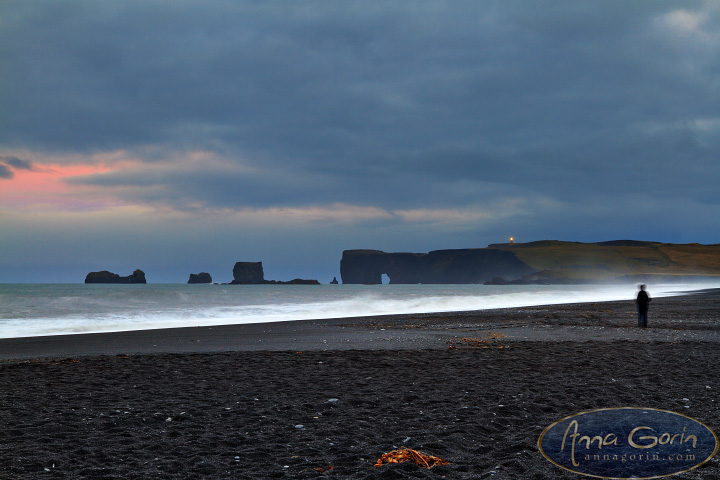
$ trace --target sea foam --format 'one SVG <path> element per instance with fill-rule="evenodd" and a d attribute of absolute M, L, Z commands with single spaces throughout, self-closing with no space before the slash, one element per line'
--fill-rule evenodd
<path fill-rule="evenodd" d="M 1 284 L 0 289 L 0 338 L 154 329 L 163 328 L 284 321 L 414 313 L 446 312 L 633 299 L 636 293 L 634 285 L 539 286 L 535 285 L 486 286 L 482 285 L 333 285 L 311 286 L 266 285 L 248 286 L 163 284 L 137 285 L 32 284 Z M 649 285 L 651 296 L 661 297 L 698 289 L 720 287 L 720 283 L 698 283 L 685 285 Z"/>

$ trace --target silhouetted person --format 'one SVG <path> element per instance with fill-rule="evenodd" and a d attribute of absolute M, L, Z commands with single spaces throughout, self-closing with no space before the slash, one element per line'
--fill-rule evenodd
<path fill-rule="evenodd" d="M 647 324 L 648 320 L 647 318 L 648 314 L 649 303 L 651 299 L 645 290 L 646 286 L 644 285 L 639 285 L 640 290 L 638 293 L 636 301 L 638 308 L 638 328 L 647 328 Z"/>

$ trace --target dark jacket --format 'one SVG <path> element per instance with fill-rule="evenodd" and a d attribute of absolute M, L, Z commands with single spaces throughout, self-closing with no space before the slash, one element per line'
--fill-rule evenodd
<path fill-rule="evenodd" d="M 638 308 L 641 310 L 646 310 L 648 309 L 648 305 L 651 300 L 648 295 L 646 291 L 642 290 L 638 292 L 637 300 Z"/>

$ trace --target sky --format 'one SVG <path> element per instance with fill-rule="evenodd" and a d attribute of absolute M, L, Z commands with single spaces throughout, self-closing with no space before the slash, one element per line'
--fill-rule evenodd
<path fill-rule="evenodd" d="M 150 283 L 186 283 L 190 273 L 209 272 L 215 281 L 230 282 L 235 261 L 263 261 L 266 279 L 316 278 L 325 284 L 337 275 L 343 250 L 365 248 L 392 252 L 484 247 L 491 243 L 552 239 L 587 242 L 626 239 L 705 244 L 720 243 L 720 3 L 713 1 L 612 0 L 526 1 L 199 1 L 6 0 L 0 3 L 0 282 L 82 282 L 89 271 L 109 270 L 124 276 L 140 267 Z"/>

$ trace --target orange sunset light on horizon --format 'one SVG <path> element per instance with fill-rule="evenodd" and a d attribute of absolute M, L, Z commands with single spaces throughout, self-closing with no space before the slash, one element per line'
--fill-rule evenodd
<path fill-rule="evenodd" d="M 0 208 L 30 207 L 36 205 L 51 205 L 61 208 L 85 208 L 93 206 L 101 206 L 107 203 L 103 199 L 96 196 L 83 195 L 84 186 L 72 185 L 63 180 L 74 177 L 110 171 L 111 167 L 104 165 L 68 165 L 46 164 L 30 170 L 18 170 L 14 172 L 14 177 L 10 179 L 0 180 Z"/>

